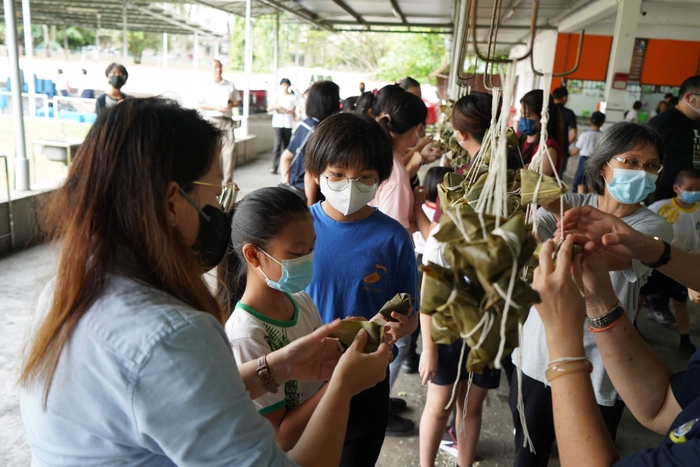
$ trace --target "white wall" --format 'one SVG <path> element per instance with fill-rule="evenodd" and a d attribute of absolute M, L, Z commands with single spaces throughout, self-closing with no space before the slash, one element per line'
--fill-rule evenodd
<path fill-rule="evenodd" d="M 533 50 L 533 62 L 536 70 L 540 72 L 552 71 L 553 67 L 556 48 L 557 36 L 557 32 L 553 30 L 541 31 L 536 35 Z M 541 89 L 543 84 L 542 78 L 535 75 L 532 69 L 530 59 L 526 59 L 517 63 L 516 68 L 517 80 L 515 94 L 514 104 L 518 117 L 520 112 L 520 108 L 519 101 L 526 93 L 534 89 Z M 511 57 L 518 57 L 523 55 L 527 51 L 527 47 L 518 45 L 512 48 L 510 54 Z"/>

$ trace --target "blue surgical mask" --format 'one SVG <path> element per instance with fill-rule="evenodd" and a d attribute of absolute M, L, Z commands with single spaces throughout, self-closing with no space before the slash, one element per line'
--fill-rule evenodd
<path fill-rule="evenodd" d="M 261 270 L 268 286 L 273 289 L 288 293 L 296 293 L 302 291 L 310 284 L 313 273 L 313 252 L 301 257 L 289 260 L 285 260 L 279 261 L 263 250 L 260 250 L 267 256 L 282 266 L 282 274 L 280 278 L 277 282 L 270 280 L 262 269 Z"/>
<path fill-rule="evenodd" d="M 535 127 L 536 121 L 523 117 L 521 117 L 519 121 L 518 127 L 521 133 L 527 136 L 531 136 L 537 134 L 538 130 Z"/>
<path fill-rule="evenodd" d="M 679 190 L 680 192 L 680 197 L 681 201 L 687 204 L 694 204 L 699 201 L 700 201 L 700 191 L 689 191 Z"/>
<path fill-rule="evenodd" d="M 656 181 L 658 176 L 643 170 L 623 169 L 610 167 L 613 169 L 613 176 L 610 183 L 606 182 L 607 187 L 610 194 L 615 200 L 623 204 L 636 204 L 641 202 L 656 189 Z"/>

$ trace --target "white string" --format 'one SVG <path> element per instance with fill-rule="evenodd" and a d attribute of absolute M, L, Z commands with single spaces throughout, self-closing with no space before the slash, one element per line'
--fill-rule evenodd
<path fill-rule="evenodd" d="M 512 295 L 517 275 L 517 268 L 518 260 L 521 250 L 521 244 L 517 234 L 511 232 L 507 232 L 501 229 L 496 229 L 491 233 L 502 238 L 509 249 L 513 260 L 508 290 L 504 298 L 505 302 L 501 318 L 500 335 L 499 349 L 495 361 L 495 368 L 500 370 L 506 341 L 506 324 L 511 304 Z M 503 298 L 503 294 L 498 284 L 494 284 L 494 288 Z M 515 308 L 519 309 L 520 307 L 516 305 Z"/>
<path fill-rule="evenodd" d="M 459 435 L 463 435 L 465 431 L 465 420 L 468 413 L 468 400 L 473 380 L 473 372 L 470 372 L 467 382 L 467 389 L 464 400 L 463 405 L 462 418 L 460 426 L 460 430 L 458 432 Z"/>
<path fill-rule="evenodd" d="M 553 169 L 553 174 L 559 187 L 563 188 L 563 182 L 560 177 L 548 149 L 546 142 L 548 138 L 548 133 L 547 129 L 549 117 L 549 98 L 551 86 L 552 75 L 551 71 L 544 74 L 543 87 L 543 102 L 541 115 L 540 142 L 537 151 L 533 156 L 529 165 L 529 169 L 540 174 L 533 196 L 532 204 L 526 209 L 526 222 L 532 223 L 532 232 L 536 235 L 538 231 L 539 220 L 536 213 L 539 192 L 543 178 L 544 158 L 545 156 Z M 563 198 L 560 198 L 560 218 L 563 217 L 564 205 Z"/>
<path fill-rule="evenodd" d="M 523 325 L 519 323 L 518 331 L 519 339 L 519 349 L 517 361 L 517 375 L 518 389 L 517 408 L 523 433 L 523 447 L 527 447 L 529 444 L 529 449 L 532 454 L 537 454 L 528 431 L 524 407 L 524 402 L 522 394 L 522 382 L 523 378 L 522 367 L 522 345 Z"/>
<path fill-rule="evenodd" d="M 458 367 L 458 371 L 456 379 L 453 385 L 450 398 L 446 406 L 445 405 L 445 410 L 448 410 L 452 404 L 459 383 L 459 379 L 461 375 L 461 371 L 465 352 L 466 341 L 462 339 L 462 348 L 460 353 L 460 357 Z"/>

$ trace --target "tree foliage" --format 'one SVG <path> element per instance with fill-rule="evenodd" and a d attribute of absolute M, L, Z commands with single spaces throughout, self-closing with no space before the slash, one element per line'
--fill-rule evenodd
<path fill-rule="evenodd" d="M 159 33 L 140 31 L 127 31 L 127 41 L 129 50 L 134 57 L 138 57 L 142 55 L 143 50 L 147 48 L 157 50 L 161 45 L 161 36 Z"/>
<path fill-rule="evenodd" d="M 440 67 L 446 57 L 444 46 L 444 35 L 424 32 L 410 33 L 345 32 L 335 33 L 314 29 L 304 23 L 281 21 L 279 29 L 279 67 L 295 65 L 371 73 L 375 78 L 393 81 L 409 75 L 422 82 L 427 82 L 429 73 Z M 275 20 L 274 16 L 254 18 L 253 23 L 253 72 L 271 72 L 274 62 L 274 46 Z M 230 69 L 243 70 L 244 58 L 245 18 L 234 17 L 230 45 Z"/>

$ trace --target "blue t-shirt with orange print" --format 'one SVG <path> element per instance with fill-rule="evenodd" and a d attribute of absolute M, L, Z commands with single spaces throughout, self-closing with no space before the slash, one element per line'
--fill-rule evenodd
<path fill-rule="evenodd" d="M 365 219 L 353 222 L 336 222 L 323 211 L 319 202 L 310 208 L 317 238 L 314 253 L 314 272 L 312 281 L 306 290 L 319 310 L 324 323 L 350 316 L 362 316 L 370 319 L 397 293 L 407 293 L 416 298 L 415 313 L 418 308 L 419 278 L 412 240 L 407 231 L 400 223 L 377 210 Z"/>

